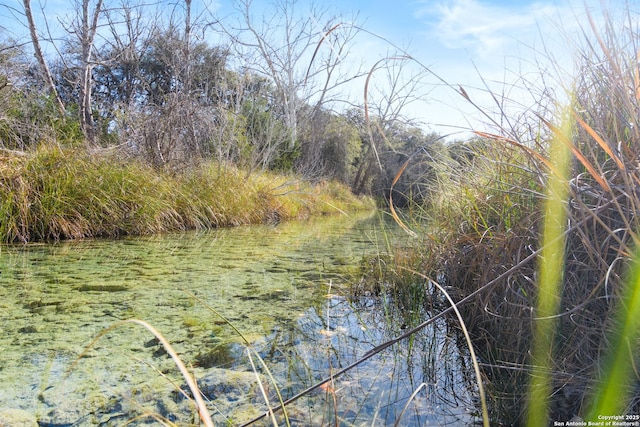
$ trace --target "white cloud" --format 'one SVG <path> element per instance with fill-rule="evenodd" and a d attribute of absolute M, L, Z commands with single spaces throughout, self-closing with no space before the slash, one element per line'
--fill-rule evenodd
<path fill-rule="evenodd" d="M 530 36 L 538 32 L 538 26 L 540 21 L 556 14 L 557 8 L 549 4 L 535 3 L 523 5 L 514 2 L 512 6 L 505 6 L 484 2 L 480 0 L 445 0 L 434 4 L 430 2 L 428 6 L 424 5 L 417 11 L 417 16 L 428 20 L 431 28 L 429 36 L 437 38 L 444 46 L 450 49 L 464 48 L 481 57 L 504 52 L 510 49 L 516 41 L 526 35 Z"/>
<path fill-rule="evenodd" d="M 432 93 L 427 120 L 445 133 L 457 129 L 492 129 L 483 113 L 498 118 L 505 110 L 515 117 L 535 104 L 536 93 L 542 89 L 539 84 L 542 75 L 547 83 L 551 83 L 556 74 L 554 70 L 545 71 L 546 67 L 571 67 L 571 55 L 559 54 L 565 46 L 562 33 L 573 23 L 577 9 L 573 9 L 569 0 L 546 0 L 534 3 L 529 1 L 471 0 L 422 0 L 415 14 L 423 26 L 420 36 L 428 47 L 422 53 L 433 60 L 431 69 L 454 87 L 462 86 L 482 112 L 478 110 L 450 87 L 442 87 Z"/>

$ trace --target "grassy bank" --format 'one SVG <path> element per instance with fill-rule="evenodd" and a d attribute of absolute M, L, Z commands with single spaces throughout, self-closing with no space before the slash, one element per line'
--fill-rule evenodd
<path fill-rule="evenodd" d="M 23 154 L 5 152 L 0 154 L 0 235 L 2 242 L 17 242 L 149 234 L 176 230 L 197 229 L 305 218 L 310 216 L 338 213 L 373 207 L 371 200 L 354 197 L 346 187 L 329 181 L 313 185 L 295 177 L 263 172 L 248 173 L 237 168 L 216 163 L 205 163 L 179 171 L 160 171 L 140 162 L 130 159 L 123 160 L 109 154 L 88 154 L 83 150 L 62 149 L 58 146 L 43 145 L 34 151 Z"/>

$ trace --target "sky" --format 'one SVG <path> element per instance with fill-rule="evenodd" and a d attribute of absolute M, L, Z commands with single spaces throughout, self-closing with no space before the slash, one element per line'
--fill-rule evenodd
<path fill-rule="evenodd" d="M 488 119 L 482 112 L 490 113 L 498 107 L 494 98 L 511 101 L 509 108 L 524 110 L 532 106 L 531 94 L 539 90 L 540 81 L 544 79 L 547 85 L 572 73 L 573 60 L 572 53 L 568 48 L 567 37 L 573 37 L 588 26 L 585 10 L 589 9 L 597 21 L 601 15 L 602 5 L 613 10 L 625 8 L 623 0 L 417 0 L 315 0 L 316 4 L 326 7 L 348 20 L 352 19 L 371 33 L 362 33 L 353 52 L 365 67 L 370 67 L 378 60 L 393 53 L 393 44 L 415 59 L 413 71 L 422 75 L 426 84 L 425 92 L 406 111 L 426 130 L 449 135 L 453 138 L 468 136 L 471 130 L 493 131 Z M 22 0 L 3 0 L 0 4 L 0 25 L 12 29 L 11 16 L 6 6 L 21 8 Z M 233 12 L 232 0 L 192 0 L 194 4 L 205 1 L 222 16 Z M 55 15 L 57 9 L 68 8 L 68 2 L 61 0 L 45 0 L 49 16 Z M 252 0 L 255 7 L 268 9 L 272 0 Z M 475 107 L 455 90 L 461 87 L 480 108 Z M 640 10 L 640 2 L 633 0 L 629 3 L 631 9 Z M 352 90 L 362 92 L 362 82 L 358 82 Z M 302 8 L 313 0 L 298 0 Z M 31 0 L 35 6 L 40 0 Z"/>
<path fill-rule="evenodd" d="M 486 116 L 454 90 L 461 87 L 484 112 L 494 112 L 497 106 L 488 89 L 500 99 L 511 99 L 514 110 L 527 109 L 532 86 L 544 76 L 547 82 L 551 81 L 549 74 L 572 74 L 573 60 L 565 38 L 574 36 L 581 26 L 587 25 L 584 3 L 572 4 L 567 1 L 485 0 L 403 0 L 392 2 L 377 0 L 352 0 L 347 4 L 358 12 L 367 27 L 407 50 L 411 55 L 448 83 L 451 87 L 435 86 L 413 109 L 412 114 L 423 122 L 427 129 L 450 135 L 454 138 L 468 136 L 470 130 L 494 131 L 494 127 Z M 438 79 L 428 79 L 437 85 Z"/>
<path fill-rule="evenodd" d="M 587 9 L 596 22 L 601 18 L 603 8 L 614 11 L 624 9 L 624 0 L 335 0 L 316 0 L 316 3 L 330 8 L 346 19 L 355 19 L 356 23 L 375 35 L 364 34 L 359 37 L 353 53 L 362 57 L 362 63 L 370 67 L 383 57 L 394 54 L 391 43 L 416 60 L 414 72 L 422 74 L 426 83 L 425 92 L 420 94 L 419 99 L 406 108 L 407 114 L 426 130 L 449 135 L 448 139 L 468 138 L 474 130 L 497 132 L 498 128 L 491 120 L 501 116 L 498 111 L 502 108 L 516 116 L 532 108 L 533 99 L 544 86 L 553 86 L 560 97 L 565 96 L 562 86 L 573 73 L 574 59 L 569 40 L 581 38 L 580 32 L 588 28 Z M 219 11 L 231 10 L 231 0 L 219 0 Z M 467 93 L 475 106 L 459 94 L 460 86 Z M 630 7 L 640 11 L 640 0 L 631 0 Z M 363 91 L 361 80 L 353 90 L 359 96 Z M 254 5 L 269 4 L 266 0 L 254 0 Z M 303 5 L 313 0 L 299 0 Z"/>

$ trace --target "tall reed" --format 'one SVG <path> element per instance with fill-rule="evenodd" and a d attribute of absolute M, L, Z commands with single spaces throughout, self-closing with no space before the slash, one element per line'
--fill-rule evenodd
<path fill-rule="evenodd" d="M 550 151 L 553 155 L 551 162 L 554 166 L 554 172 L 550 174 L 546 182 L 547 194 L 543 209 L 544 221 L 541 239 L 541 251 L 538 272 L 536 305 L 534 315 L 531 366 L 531 377 L 528 394 L 527 426 L 546 426 L 548 422 L 548 401 L 553 392 L 552 377 L 547 367 L 554 365 L 552 361 L 555 345 L 557 322 L 556 316 L 559 312 L 565 261 L 565 256 L 567 213 L 565 204 L 568 196 L 568 176 L 570 156 L 569 147 L 562 140 L 570 138 L 572 133 L 570 117 L 564 117 L 562 126 L 550 143 Z"/>

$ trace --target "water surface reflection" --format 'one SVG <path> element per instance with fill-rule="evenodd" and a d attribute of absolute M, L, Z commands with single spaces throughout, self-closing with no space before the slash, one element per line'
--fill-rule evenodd
<path fill-rule="evenodd" d="M 401 426 L 450 425 L 471 425 L 479 419 L 475 416 L 474 383 L 465 350 L 458 347 L 461 341 L 444 319 L 427 327 L 410 339 L 398 343 L 336 378 L 311 396 L 305 404 L 315 409 L 297 419 L 300 425 L 334 425 L 336 417 L 341 425 L 394 425 L 398 419 Z M 284 392 L 288 396 L 300 391 L 302 385 L 313 385 L 357 361 L 368 351 L 380 344 L 402 334 L 405 327 L 401 316 L 395 316 L 392 307 L 385 307 L 380 300 L 368 298 L 353 300 L 332 295 L 325 304 L 311 307 L 293 328 L 282 328 L 262 341 L 262 350 L 266 359 L 279 369 L 277 377 L 284 378 L 289 387 Z"/>

